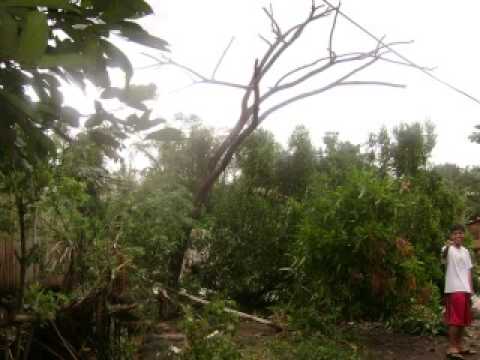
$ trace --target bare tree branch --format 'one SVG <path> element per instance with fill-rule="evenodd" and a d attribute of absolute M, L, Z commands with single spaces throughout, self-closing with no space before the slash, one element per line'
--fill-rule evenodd
<path fill-rule="evenodd" d="M 261 122 L 270 115 L 274 112 L 290 104 L 298 101 L 302 99 L 316 95 L 324 92 L 332 88 L 337 86 L 355 74 L 368 67 L 380 59 L 374 58 L 366 63 L 356 68 L 345 75 L 325 86 L 311 91 L 305 92 L 287 99 L 273 106 L 260 115 L 259 120 Z"/>
<path fill-rule="evenodd" d="M 264 41 L 269 47 L 273 46 L 272 42 L 271 42 L 262 35 L 260 34 L 258 35 L 260 39 Z"/>
<path fill-rule="evenodd" d="M 251 116 L 252 108 L 248 106 L 248 102 L 252 92 L 252 89 L 256 86 L 255 83 L 259 81 L 258 74 L 254 70 L 249 86 L 246 90 L 242 98 L 241 105 L 241 109 L 240 116 L 237 122 L 228 135 L 210 159 L 208 168 L 212 171 L 215 169 L 216 165 L 222 157 L 227 149 L 230 147 L 235 137 L 237 137 Z M 255 61 L 255 67 L 259 66 L 258 65 L 258 60 Z M 204 188 L 204 185 L 201 185 L 199 192 Z"/>
<path fill-rule="evenodd" d="M 330 32 L 329 41 L 329 47 L 328 47 L 330 62 L 334 62 L 336 57 L 335 53 L 333 49 L 333 41 L 334 33 L 336 26 L 338 15 L 341 4 L 340 2 L 335 10 L 335 12 L 334 17 Z"/>
<path fill-rule="evenodd" d="M 418 68 L 417 66 L 413 66 L 409 63 L 391 59 L 383 57 L 384 56 L 378 55 L 380 56 L 377 56 L 380 60 L 394 64 L 399 65 L 410 67 Z M 425 70 L 428 71 L 433 71 L 437 68 L 435 67 L 429 67 L 421 66 L 420 68 Z"/>
<path fill-rule="evenodd" d="M 406 88 L 406 85 L 404 84 L 395 83 L 379 81 L 363 81 L 359 80 L 361 81 L 345 81 L 338 84 L 336 86 L 357 85 L 371 85 L 382 86 L 398 88 Z"/>
<path fill-rule="evenodd" d="M 171 59 L 167 58 L 163 59 L 159 59 L 147 53 L 142 53 L 146 56 L 158 61 L 157 66 L 164 66 L 168 65 L 176 67 L 183 70 L 187 73 L 197 78 L 192 80 L 192 85 L 199 84 L 205 84 L 220 85 L 228 87 L 236 88 L 244 90 L 248 89 L 248 86 L 241 84 L 226 81 L 222 81 L 216 80 L 212 78 L 208 78 L 190 67 L 179 63 Z"/>
<path fill-rule="evenodd" d="M 432 79 L 456 92 L 468 98 L 478 104 L 480 104 L 480 99 L 470 94 L 456 86 L 440 78 L 434 74 L 423 67 L 417 64 L 399 52 L 394 49 L 390 47 L 389 50 L 395 55 L 399 58 L 406 63 L 409 63 L 412 67 L 417 69 Z M 377 37 L 371 32 L 363 26 L 344 13 L 339 11 L 340 15 L 352 24 L 370 37 L 383 45 L 382 40 Z M 325 0 L 320 0 L 324 3 L 331 8 L 335 8 L 329 1 Z"/>
<path fill-rule="evenodd" d="M 269 19 L 271 24 L 272 32 L 276 35 L 274 36 L 280 37 L 282 32 L 281 29 L 273 15 L 273 7 L 271 3 L 270 2 L 270 7 L 269 11 L 268 9 L 264 7 L 263 10 Z"/>
<path fill-rule="evenodd" d="M 384 46 L 380 46 L 371 51 L 362 53 L 363 52 L 348 53 L 334 56 L 336 57 L 335 62 L 331 62 L 311 71 L 296 79 L 291 81 L 290 83 L 281 84 L 285 79 L 301 71 L 317 65 L 320 63 L 332 59 L 329 57 L 323 57 L 311 63 L 296 68 L 288 72 L 279 78 L 270 92 L 275 93 L 281 90 L 289 88 L 299 84 L 304 81 L 309 79 L 333 66 L 333 65 L 343 63 L 366 59 L 370 57 L 380 57 L 378 54 L 379 50 L 385 48 Z M 392 42 L 385 45 L 392 46 L 409 44 L 412 42 Z M 272 95 L 269 92 L 262 101 Z M 382 55 L 387 53 L 390 51 L 386 50 Z"/>
<path fill-rule="evenodd" d="M 316 12 L 319 7 L 313 7 L 307 19 L 303 22 L 292 27 L 280 37 L 278 38 L 270 49 L 269 48 L 260 62 L 261 73 L 260 76 L 263 77 L 270 69 L 276 62 L 281 55 L 298 39 L 303 32 L 305 28 L 308 24 L 312 22 L 328 15 L 333 11 L 330 9 L 328 9 L 323 12 L 316 14 Z"/>
<path fill-rule="evenodd" d="M 226 48 L 224 50 L 215 67 L 212 73 L 211 78 L 211 79 L 215 79 L 216 72 L 217 72 L 226 54 L 230 48 L 232 44 L 235 39 L 235 37 L 232 37 Z"/>
<path fill-rule="evenodd" d="M 259 122 L 259 113 L 260 99 L 259 80 L 259 76 L 258 59 L 256 59 L 255 63 L 254 74 L 254 78 L 255 80 L 253 86 L 254 84 L 254 94 L 253 115 L 253 119 L 252 123 L 253 123 L 255 127 L 257 127 Z"/>

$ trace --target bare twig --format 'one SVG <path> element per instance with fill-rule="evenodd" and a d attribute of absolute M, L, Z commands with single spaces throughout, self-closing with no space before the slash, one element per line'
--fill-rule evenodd
<path fill-rule="evenodd" d="M 257 58 L 255 62 L 254 75 L 254 81 L 253 85 L 254 89 L 254 94 L 253 115 L 253 120 L 254 126 L 258 126 L 259 118 L 260 95 L 259 84 L 259 75 L 258 60 Z"/>
<path fill-rule="evenodd" d="M 215 79 L 216 72 L 217 72 L 222 62 L 228 51 L 233 43 L 235 39 L 235 37 L 232 37 L 227 46 L 224 50 L 215 67 L 212 73 L 211 78 L 211 79 Z"/>
<path fill-rule="evenodd" d="M 276 93 L 286 89 L 291 88 L 304 82 L 323 72 L 337 64 L 363 60 L 374 57 L 375 58 L 379 58 L 378 53 L 381 48 L 382 50 L 384 46 L 378 45 L 374 50 L 363 53 L 355 53 L 339 55 L 334 62 L 329 62 L 304 74 L 296 79 L 289 82 L 281 84 L 281 82 L 290 76 L 300 71 L 316 65 L 331 58 L 328 57 L 322 58 L 310 64 L 305 65 L 292 70 L 283 76 L 277 81 L 275 86 L 271 88 L 268 92 L 264 94 L 261 100 L 263 101 Z M 410 42 L 393 42 L 386 45 L 391 46 L 405 44 Z M 382 55 L 389 52 L 385 51 Z"/>
<path fill-rule="evenodd" d="M 269 47 L 273 46 L 272 42 L 271 42 L 266 38 L 262 35 L 260 34 L 258 35 L 260 39 L 264 41 Z"/>
<path fill-rule="evenodd" d="M 311 91 L 305 92 L 287 99 L 271 107 L 263 113 L 259 118 L 260 122 L 276 111 L 290 104 L 298 101 L 302 99 L 316 95 L 322 93 L 343 83 L 347 79 L 359 72 L 368 67 L 380 59 L 374 58 L 366 63 L 356 68 L 345 75 L 325 86 Z"/>
<path fill-rule="evenodd" d="M 276 62 L 281 55 L 300 37 L 304 30 L 306 26 L 312 22 L 328 15 L 333 11 L 328 9 L 321 13 L 316 14 L 317 7 L 313 7 L 309 15 L 305 21 L 292 27 L 287 31 L 283 33 L 281 37 L 278 37 L 272 47 L 267 50 L 260 62 L 260 77 L 264 76 Z"/>
<path fill-rule="evenodd" d="M 384 56 L 378 55 L 380 56 L 377 56 L 380 60 L 398 65 L 407 66 L 407 67 L 411 67 L 413 66 L 409 63 L 395 60 L 383 57 Z M 427 71 L 433 71 L 437 68 L 435 67 L 429 67 L 421 66 L 421 68 Z M 417 68 L 416 66 L 415 68 Z"/>
<path fill-rule="evenodd" d="M 385 44 L 376 36 L 371 32 L 343 12 L 339 10 L 339 14 L 348 21 L 370 37 L 378 42 L 387 48 L 395 55 L 408 64 L 412 67 L 417 69 L 432 79 L 438 82 L 456 92 L 462 95 L 479 104 L 480 104 L 480 99 L 477 98 L 463 90 L 440 78 L 432 73 L 432 72 L 417 64 L 399 52 Z M 333 9 L 335 8 L 329 1 L 325 0 L 321 0 L 328 6 Z"/>
<path fill-rule="evenodd" d="M 272 31 L 275 35 L 276 37 L 280 37 L 282 33 L 281 29 L 273 15 L 273 7 L 271 3 L 269 11 L 267 8 L 263 8 L 263 10 L 269 19 L 271 24 Z"/>
<path fill-rule="evenodd" d="M 171 59 L 167 58 L 163 59 L 159 59 L 147 53 L 142 53 L 146 56 L 157 60 L 159 66 L 171 65 L 172 66 L 177 67 L 194 76 L 197 79 L 192 79 L 192 84 L 187 87 L 196 84 L 203 84 L 220 85 L 244 90 L 248 88 L 248 86 L 241 84 L 231 82 L 223 81 L 216 80 L 212 78 L 208 78 L 190 67 L 179 63 Z"/>
<path fill-rule="evenodd" d="M 336 26 L 338 15 L 341 4 L 340 2 L 335 10 L 335 12 L 334 17 L 330 32 L 329 41 L 329 46 L 328 48 L 330 61 L 332 64 L 335 60 L 336 55 L 333 49 L 333 41 L 334 33 Z"/>
<path fill-rule="evenodd" d="M 371 85 L 382 86 L 398 88 L 406 88 L 406 85 L 404 84 L 395 83 L 379 81 L 363 81 L 359 80 L 361 81 L 345 81 L 341 82 L 335 86 L 355 85 Z"/>

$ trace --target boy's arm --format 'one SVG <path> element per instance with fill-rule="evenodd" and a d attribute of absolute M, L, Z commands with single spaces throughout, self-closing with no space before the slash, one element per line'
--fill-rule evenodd
<path fill-rule="evenodd" d="M 471 252 L 468 252 L 469 266 L 470 266 L 469 270 L 468 281 L 469 279 L 469 284 L 471 292 L 471 294 L 474 294 L 473 279 L 473 266 L 472 257 L 470 253 Z"/>
<path fill-rule="evenodd" d="M 442 264 L 446 264 L 447 262 L 447 258 L 450 246 L 454 244 L 453 243 L 451 240 L 447 240 L 446 244 L 443 247 L 441 252 L 441 256 Z"/>
<path fill-rule="evenodd" d="M 472 267 L 469 271 L 469 280 L 470 290 L 471 294 L 474 294 L 473 282 L 472 273 Z"/>
<path fill-rule="evenodd" d="M 448 244 L 444 246 L 441 251 L 441 260 L 442 264 L 446 264 L 447 260 L 448 253 L 450 245 L 450 244 L 446 243 Z"/>

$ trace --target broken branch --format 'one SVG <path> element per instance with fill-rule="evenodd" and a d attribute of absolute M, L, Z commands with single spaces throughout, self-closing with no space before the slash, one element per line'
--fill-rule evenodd
<path fill-rule="evenodd" d="M 278 324 L 266 319 L 256 316 L 242 312 L 227 307 L 223 307 L 223 311 L 236 315 L 240 318 L 249 320 L 268 326 L 273 328 L 277 331 L 281 331 L 285 329 Z M 187 299 L 197 304 L 206 305 L 210 304 L 210 301 L 194 296 L 190 294 L 183 290 L 178 293 L 178 295 Z"/>

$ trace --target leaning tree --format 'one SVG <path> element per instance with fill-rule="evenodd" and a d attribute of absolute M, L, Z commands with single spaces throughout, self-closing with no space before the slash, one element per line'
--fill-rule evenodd
<path fill-rule="evenodd" d="M 238 89 L 242 94 L 240 104 L 240 115 L 224 140 L 215 150 L 209 161 L 208 173 L 199 180 L 194 196 L 193 218 L 198 218 L 216 181 L 231 161 L 233 156 L 247 137 L 267 118 L 284 107 L 304 99 L 321 94 L 336 87 L 372 85 L 402 88 L 405 85 L 382 81 L 360 80 L 354 77 L 381 60 L 411 66 L 411 63 L 398 61 L 387 56 L 392 53 L 396 54 L 394 47 L 410 42 L 393 42 L 387 43 L 381 40 L 371 49 L 345 53 L 337 53 L 334 49 L 334 41 L 337 18 L 341 13 L 339 7 L 335 7 L 326 2 L 320 6 L 313 2 L 308 15 L 300 22 L 287 29 L 282 28 L 274 15 L 272 7 L 263 9 L 271 26 L 271 33 L 269 37 L 259 36 L 266 46 L 264 53 L 253 61 L 251 75 L 248 82 L 242 84 L 217 79 L 216 74 L 231 44 L 229 44 L 215 66 L 211 75 L 202 74 L 191 67 L 180 63 L 169 57 L 157 58 L 152 56 L 161 66 L 170 65 L 184 70 L 193 77 L 193 84 L 207 84 Z M 306 30 L 322 20 L 331 21 L 325 52 L 311 62 L 298 63 L 287 71 L 279 74 L 278 65 L 288 52 L 292 52 Z M 190 244 L 186 241 L 172 260 L 172 285 L 176 285 L 181 271 L 183 255 Z M 320 79 L 328 79 L 321 85 L 308 91 L 302 90 L 302 85 L 314 79 Z M 332 73 L 334 74 L 334 80 L 328 80 Z"/>

